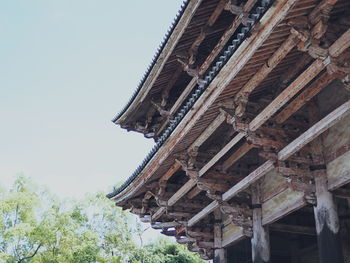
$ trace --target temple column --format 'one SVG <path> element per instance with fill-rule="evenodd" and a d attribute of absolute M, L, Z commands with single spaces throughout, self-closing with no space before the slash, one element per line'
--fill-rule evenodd
<path fill-rule="evenodd" d="M 227 263 L 227 256 L 226 249 L 222 247 L 222 215 L 221 211 L 218 209 L 214 211 L 215 222 L 214 225 L 214 263 Z"/>
<path fill-rule="evenodd" d="M 332 194 L 328 191 L 327 182 L 327 175 L 325 170 L 319 170 L 315 177 L 316 194 L 317 202 L 317 206 L 314 207 L 314 211 L 317 234 L 319 257 L 321 263 L 344 263 L 344 261 L 340 239 L 339 230 L 339 221 L 336 204 L 335 203 Z"/>
<path fill-rule="evenodd" d="M 317 204 L 314 208 L 314 212 L 317 235 L 319 257 L 320 263 L 344 263 L 344 259 L 343 257 L 340 237 L 339 232 L 340 227 L 336 204 L 334 199 L 332 193 L 328 191 L 328 182 L 325 159 L 324 157 L 323 140 L 321 135 L 315 139 L 310 143 L 311 153 L 313 161 L 313 167 L 312 167 L 315 183 Z M 319 116 L 319 108 L 316 99 L 310 102 L 309 111 L 309 118 L 311 123 L 315 123 Z"/>
<path fill-rule="evenodd" d="M 345 263 L 350 263 L 350 219 L 344 219 L 343 223 L 342 221 L 342 225 L 343 229 L 341 231 L 342 246 L 343 250 L 344 260 Z M 348 204 L 347 209 L 350 209 L 350 198 L 347 198 L 347 200 Z"/>
<path fill-rule="evenodd" d="M 252 195 L 253 217 L 253 238 L 251 239 L 252 247 L 252 255 L 253 263 L 266 263 L 270 262 L 270 251 L 269 232 L 267 228 L 262 226 L 262 211 L 260 197 L 260 187 L 257 185 L 252 186 Z"/>

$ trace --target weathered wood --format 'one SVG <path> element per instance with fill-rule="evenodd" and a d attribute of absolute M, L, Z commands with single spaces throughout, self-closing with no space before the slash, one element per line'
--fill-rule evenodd
<path fill-rule="evenodd" d="M 332 192 L 333 194 L 333 196 L 340 198 L 346 199 L 350 199 L 350 189 L 342 188 L 338 188 L 340 189 L 337 189 Z"/>
<path fill-rule="evenodd" d="M 245 110 L 245 105 L 241 105 L 240 100 L 248 101 L 247 100 L 250 94 L 267 76 L 281 61 L 293 48 L 299 41 L 292 33 L 289 36 L 276 51 L 268 60 L 259 70 L 243 87 L 240 91 L 236 94 L 235 99 L 237 106 L 235 114 L 240 117 L 242 116 Z"/>
<path fill-rule="evenodd" d="M 225 0 L 221 0 L 217 5 L 214 11 L 209 18 L 206 24 L 202 29 L 200 33 L 195 40 L 191 46 L 188 52 L 189 57 L 188 60 L 189 66 L 193 65 L 195 63 L 198 50 L 199 47 L 206 37 L 210 31 L 210 29 L 216 21 L 224 9 L 225 5 Z M 198 70 L 197 73 L 198 75 Z"/>
<path fill-rule="evenodd" d="M 184 13 L 181 17 L 180 21 L 178 22 L 176 26 L 163 49 L 156 63 L 153 67 L 146 80 L 141 90 L 138 94 L 133 103 L 127 110 L 117 121 L 118 124 L 123 122 L 126 119 L 130 112 L 132 112 L 138 107 L 139 103 L 145 99 L 153 85 L 163 68 L 172 52 L 181 38 L 186 29 L 195 13 L 195 10 L 199 7 L 203 0 L 195 0 L 190 2 Z"/>
<path fill-rule="evenodd" d="M 244 134 L 242 133 L 238 133 L 227 145 L 226 143 L 225 147 L 220 150 L 205 166 L 201 168 L 199 172 L 199 176 L 201 176 L 203 175 L 213 166 L 235 145 L 243 138 L 244 138 Z"/>
<path fill-rule="evenodd" d="M 227 43 L 227 42 L 241 23 L 243 16 L 237 16 L 222 36 L 218 42 L 209 55 L 200 67 L 198 71 L 199 75 L 203 74 L 209 67 L 216 57 L 218 56 L 222 49 Z M 173 115 L 183 102 L 188 96 L 197 82 L 196 78 L 193 78 L 171 108 L 170 113 Z M 257 0 L 248 0 L 242 9 L 247 12 L 253 7 Z"/>
<path fill-rule="evenodd" d="M 168 99 L 170 91 L 175 84 L 182 72 L 182 68 L 180 66 L 174 73 L 169 81 L 166 85 L 162 92 L 162 96 L 161 107 L 163 107 L 163 108 L 167 105 L 168 101 Z"/>
<path fill-rule="evenodd" d="M 118 203 L 122 202 L 141 187 L 145 181 L 147 181 L 157 168 L 162 161 L 171 153 L 177 143 L 192 129 L 194 124 L 198 121 L 230 82 L 234 78 L 253 55 L 256 50 L 260 47 L 276 26 L 286 15 L 296 2 L 296 0 L 281 0 L 267 10 L 267 11 L 260 21 L 260 26 L 247 40 L 243 42 L 208 87 L 206 92 L 199 98 L 195 105 L 195 109 L 191 114 L 187 114 L 181 122 L 176 128 L 166 144 L 156 154 L 146 168 L 133 184 L 132 188 L 130 187 L 114 198 L 114 199 L 118 198 Z"/>
<path fill-rule="evenodd" d="M 200 190 L 197 186 L 195 187 L 188 193 L 187 197 L 190 199 L 192 199 L 200 193 L 202 192 L 201 188 Z"/>
<path fill-rule="evenodd" d="M 223 248 L 222 243 L 222 216 L 221 211 L 218 209 L 214 211 L 214 216 L 215 220 L 214 227 L 214 258 L 213 262 L 216 263 L 227 263 L 227 260 L 226 249 Z"/>
<path fill-rule="evenodd" d="M 253 131 L 257 130 L 264 123 L 270 118 L 284 105 L 295 95 L 319 73 L 329 64 L 329 61 L 315 60 L 305 71 L 284 90 L 283 90 L 281 94 L 277 97 L 260 113 L 255 117 L 249 125 L 249 129 Z"/>
<path fill-rule="evenodd" d="M 190 219 L 188 222 L 188 226 L 192 226 L 202 219 L 202 218 L 211 213 L 220 206 L 218 201 L 213 201 L 201 211 Z"/>
<path fill-rule="evenodd" d="M 228 40 L 229 40 L 241 23 L 244 17 L 243 13 L 240 15 L 235 17 L 233 21 L 222 36 L 216 45 L 212 50 L 212 51 L 205 61 L 201 66 L 199 70 L 199 72 L 205 72 L 208 68 L 210 65 L 219 54 L 224 46 L 226 45 Z M 243 7 L 243 12 L 249 12 L 256 2 L 256 0 L 248 0 Z"/>
<path fill-rule="evenodd" d="M 250 186 L 251 184 L 255 182 L 263 176 L 274 168 L 274 163 L 271 161 L 267 161 L 262 165 L 260 166 L 255 170 L 235 185 L 222 195 L 222 197 L 223 201 L 227 201 L 229 200 L 238 193 L 244 190 Z"/>
<path fill-rule="evenodd" d="M 158 209 L 152 216 L 152 221 L 154 221 L 158 219 L 164 212 L 165 214 L 166 208 L 164 207 L 162 207 Z"/>
<path fill-rule="evenodd" d="M 197 182 L 193 179 L 191 179 L 181 187 L 168 201 L 168 205 L 171 206 L 173 205 L 183 196 L 196 185 Z"/>
<path fill-rule="evenodd" d="M 338 1 L 336 0 L 324 0 L 317 6 L 316 6 L 309 15 L 308 17 L 311 23 L 315 24 L 318 23 L 319 20 L 322 19 L 322 14 L 326 12 L 328 13 L 328 12 L 324 10 L 328 9 L 331 10 L 331 7 Z"/>
<path fill-rule="evenodd" d="M 332 58 L 328 57 L 324 60 L 317 59 L 301 74 L 276 98 L 259 114 L 255 117 L 249 125 L 249 130 L 254 131 L 261 127 L 264 122 L 270 118 L 284 105 L 295 95 L 307 84 L 328 65 L 331 63 L 331 59 Z M 344 34 L 331 45 L 329 49 L 329 53 L 331 57 L 338 57 L 344 50 L 350 46 L 350 28 Z"/>
<path fill-rule="evenodd" d="M 315 124 L 309 129 L 284 148 L 278 153 L 278 159 L 282 161 L 286 160 L 289 157 L 322 133 L 350 113 L 350 100 L 345 103 L 329 114 L 321 120 Z"/>
<path fill-rule="evenodd" d="M 274 165 L 272 161 L 267 161 L 246 177 L 238 183 L 235 185 L 222 195 L 222 201 L 226 201 L 230 200 L 233 196 L 249 187 L 252 183 L 256 182 L 259 179 L 269 171 L 274 168 Z M 211 203 L 193 217 L 187 222 L 190 227 L 212 212 L 219 207 L 219 203 L 218 201 L 214 201 Z"/>
<path fill-rule="evenodd" d="M 348 101 L 328 115 L 323 119 L 314 125 L 304 133 L 284 148 L 278 153 L 278 159 L 283 161 L 299 150 L 305 145 L 311 141 L 316 137 L 338 121 L 345 116 L 350 113 L 350 101 Z M 228 201 L 239 192 L 244 190 L 263 176 L 269 171 L 275 167 L 272 161 L 267 161 L 262 165 L 222 195 L 222 201 Z M 195 216 L 193 222 L 197 222 L 208 214 L 212 212 L 214 208 L 213 203 L 205 208 Z M 297 208 L 305 203 L 295 204 Z"/>
<path fill-rule="evenodd" d="M 269 233 L 267 228 L 262 225 L 262 215 L 260 187 L 258 184 L 252 185 L 252 195 L 253 217 L 253 238 L 251 239 L 252 247 L 252 259 L 253 263 L 265 263 L 270 262 L 270 248 Z"/>
<path fill-rule="evenodd" d="M 316 191 L 317 205 L 314 209 L 318 243 L 319 258 L 321 263 L 343 263 L 344 261 L 340 240 L 339 231 L 339 221 L 336 204 L 334 202 L 332 194 L 328 191 L 327 186 L 327 176 L 325 171 L 322 173 L 318 173 L 315 177 Z"/>
<path fill-rule="evenodd" d="M 177 171 L 181 166 L 181 164 L 180 163 L 175 161 L 173 165 L 170 168 L 159 180 L 159 188 L 158 195 L 161 196 L 165 193 L 165 189 L 167 184 L 167 182 Z"/>
<path fill-rule="evenodd" d="M 336 75 L 330 74 L 329 75 L 326 71 L 325 73 L 311 84 L 311 85 L 296 98 L 285 108 L 277 115 L 275 119 L 278 123 L 282 123 L 285 121 L 292 115 L 300 109 L 303 105 L 309 101 L 316 95 L 324 88 L 326 87 L 335 79 Z"/>
<path fill-rule="evenodd" d="M 226 114 L 224 113 L 220 113 L 201 134 L 191 145 L 188 149 L 188 151 L 192 150 L 201 146 L 217 129 L 226 119 Z"/>
<path fill-rule="evenodd" d="M 166 173 L 161 177 L 159 181 L 166 181 L 170 179 L 176 172 L 181 166 L 178 162 L 174 162 L 174 163 Z"/>
<path fill-rule="evenodd" d="M 330 56 L 335 57 L 337 57 L 343 53 L 346 49 L 350 47 L 350 29 L 348 29 L 345 33 L 330 46 L 329 51 Z"/>
<path fill-rule="evenodd" d="M 325 167 L 325 159 L 323 149 L 323 142 L 322 137 L 318 137 L 317 139 L 311 142 L 311 153 L 315 167 L 321 167 L 314 171 L 314 176 L 316 191 L 317 204 L 314 208 L 315 221 L 317 234 L 319 258 L 321 263 L 344 263 L 340 239 L 339 228 L 339 220 L 337 211 L 337 207 L 332 195 L 328 190 L 328 182 L 327 173 Z M 316 102 L 314 102 L 309 108 L 309 118 L 312 123 L 316 121 L 319 114 Z M 348 101 L 350 111 L 350 100 L 349 103 Z M 317 122 L 314 126 L 318 124 Z"/>
<path fill-rule="evenodd" d="M 314 227 L 295 225 L 282 224 L 276 223 L 272 223 L 274 224 L 269 225 L 269 230 L 272 231 L 277 232 L 281 232 L 293 234 L 297 235 L 316 236 L 316 230 Z"/>
<path fill-rule="evenodd" d="M 222 166 L 222 170 L 225 171 L 226 171 L 236 162 L 248 152 L 254 147 L 252 144 L 248 144 L 246 141 L 239 149 L 232 154 L 229 158 L 225 160 Z"/>

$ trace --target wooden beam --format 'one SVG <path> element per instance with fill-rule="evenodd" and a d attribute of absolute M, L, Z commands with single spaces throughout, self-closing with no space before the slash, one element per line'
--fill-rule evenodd
<path fill-rule="evenodd" d="M 235 145 L 243 138 L 244 138 L 245 134 L 241 133 L 238 133 L 232 140 L 216 154 L 206 165 L 201 168 L 199 172 L 199 176 L 201 176 L 203 175 L 212 167 Z"/>
<path fill-rule="evenodd" d="M 232 154 L 229 158 L 225 160 L 222 166 L 222 169 L 223 171 L 227 171 L 230 167 L 247 153 L 255 146 L 246 142 L 239 148 L 239 149 Z"/>
<path fill-rule="evenodd" d="M 222 195 L 222 201 L 226 201 L 230 200 L 233 196 L 247 188 L 254 182 L 261 178 L 261 177 L 274 168 L 274 165 L 272 161 L 267 161 L 262 165 L 230 189 Z M 219 207 L 219 205 L 218 201 L 214 201 L 211 203 L 193 217 L 188 221 L 188 225 L 191 226 L 193 225 Z"/>
<path fill-rule="evenodd" d="M 337 57 L 345 50 L 350 46 L 350 28 L 344 34 L 331 45 L 329 49 L 329 53 L 330 57 L 328 57 L 324 60 L 317 59 L 296 79 L 276 98 L 259 114 L 252 121 L 249 125 L 249 130 L 253 131 L 257 130 L 264 122 L 270 118 L 285 104 L 328 65 L 331 63 L 331 57 L 333 58 Z"/>
<path fill-rule="evenodd" d="M 249 130 L 254 131 L 261 127 L 263 123 L 264 123 L 269 119 L 284 105 L 295 95 L 307 84 L 318 74 L 330 63 L 330 60 L 324 61 L 317 59 L 295 80 L 277 97 L 260 113 L 255 117 L 249 125 Z"/>
<path fill-rule="evenodd" d="M 243 15 L 239 15 L 241 16 L 236 16 L 234 20 L 222 36 L 216 45 L 201 66 L 198 73 L 200 75 L 204 73 L 209 67 L 217 56 L 218 56 L 222 49 L 227 43 L 227 42 L 232 36 L 236 30 L 241 24 L 242 18 L 243 20 Z M 176 111 L 187 97 L 197 83 L 196 78 L 193 78 L 187 86 L 184 91 L 177 100 L 172 107 L 170 111 L 171 114 L 175 113 Z M 256 0 L 248 0 L 245 4 L 243 8 L 243 12 L 249 12 L 256 2 Z"/>
<path fill-rule="evenodd" d="M 327 180 L 327 175 L 325 170 L 323 173 L 318 173 L 315 178 L 317 205 L 314 209 L 316 227 L 317 233 L 319 258 L 321 263 L 344 263 L 344 261 L 341 244 L 340 237 L 340 226 L 337 210 L 337 206 L 334 201 L 332 194 L 328 191 Z"/>
<path fill-rule="evenodd" d="M 181 38 L 196 12 L 195 11 L 200 5 L 202 2 L 202 0 L 194 0 L 189 3 L 185 11 L 180 20 L 177 24 L 170 37 L 169 38 L 151 71 L 148 76 L 141 90 L 138 94 L 133 103 L 123 115 L 117 121 L 118 124 L 121 124 L 126 118 L 128 114 L 137 108 L 139 103 L 145 99 L 153 85 L 163 68 L 172 52 Z"/>
<path fill-rule="evenodd" d="M 291 34 L 289 36 L 275 52 L 268 60 L 259 70 L 243 87 L 236 95 L 235 98 L 236 104 L 240 105 L 239 101 L 243 98 L 246 102 L 251 93 L 267 76 L 282 60 L 296 45 L 299 41 L 297 37 Z M 237 116 L 242 117 L 245 110 L 245 105 L 241 105 L 241 107 L 237 107 L 235 112 Z"/>
<path fill-rule="evenodd" d="M 188 149 L 188 151 L 190 151 L 201 146 L 218 128 L 226 119 L 226 114 L 224 113 L 220 113 L 210 124 L 202 133 L 192 144 Z"/>
<path fill-rule="evenodd" d="M 333 196 L 340 198 L 346 199 L 350 199 L 350 189 L 340 188 L 338 189 L 337 189 L 333 191 L 332 190 Z"/>
<path fill-rule="evenodd" d="M 160 207 L 152 216 L 152 221 L 154 221 L 158 219 L 161 215 L 163 215 L 164 212 L 165 214 L 166 208 L 164 207 Z"/>
<path fill-rule="evenodd" d="M 299 150 L 305 145 L 321 134 L 323 132 L 345 116 L 350 113 L 350 100 L 349 100 L 324 118 L 315 124 L 300 136 L 281 150 L 278 154 L 278 159 L 283 161 Z M 227 201 L 234 197 L 238 193 L 244 190 L 263 176 L 268 172 L 274 168 L 274 163 L 269 160 L 255 170 L 235 185 L 222 195 L 222 200 Z M 192 218 L 190 220 L 195 223 L 197 222 L 210 213 L 217 207 L 213 207 L 215 203 L 213 202 L 198 213 Z"/>
<path fill-rule="evenodd" d="M 270 242 L 268 229 L 262 225 L 262 214 L 261 201 L 260 186 L 256 184 L 252 186 L 252 196 L 253 216 L 253 236 L 251 240 L 252 248 L 252 255 L 253 263 L 270 263 Z"/>
<path fill-rule="evenodd" d="M 247 39 L 243 42 L 211 83 L 208 87 L 206 92 L 202 95 L 195 104 L 195 108 L 200 105 L 192 114 L 187 114 L 181 122 L 176 128 L 166 144 L 160 149 L 139 178 L 138 177 L 138 182 L 134 183 L 132 189 L 129 188 L 114 198 L 118 198 L 118 202 L 121 202 L 137 190 L 142 186 L 142 182 L 148 179 L 156 170 L 160 162 L 169 155 L 179 141 L 192 129 L 194 124 L 198 121 L 231 81 L 241 70 L 248 61 L 253 55 L 256 50 L 260 47 L 271 33 L 277 24 L 281 22 L 297 1 L 298 0 L 280 0 L 274 5 L 270 7 L 260 21 L 260 27 Z M 238 142 L 237 138 L 243 138 L 245 134 L 239 134 L 235 138 L 236 141 L 233 145 L 231 140 L 231 147 Z M 194 185 L 194 183 L 188 182 L 186 187 L 188 188 L 187 193 Z M 181 196 L 181 194 L 177 194 L 177 197 L 173 199 L 173 205 Z M 210 168 L 217 160 L 214 160 L 210 166 L 206 166 L 206 170 Z M 224 155 L 229 149 L 225 153 L 221 152 L 219 153 Z"/>
<path fill-rule="evenodd" d="M 181 164 L 180 163 L 175 161 L 173 165 L 170 168 L 159 180 L 160 182 L 167 181 L 174 175 L 181 166 Z"/>
<path fill-rule="evenodd" d="M 293 154 L 299 150 L 318 136 L 350 113 L 350 100 L 345 103 L 336 109 L 321 120 L 315 124 L 309 129 L 289 144 L 278 153 L 278 159 L 282 161 L 286 160 Z"/>
<path fill-rule="evenodd" d="M 264 164 L 260 166 L 255 170 L 239 182 L 222 195 L 222 197 L 223 201 L 227 201 L 229 200 L 238 193 L 248 188 L 251 184 L 255 182 L 263 176 L 274 168 L 274 164 L 273 162 L 269 160 L 264 163 Z"/>
<path fill-rule="evenodd" d="M 299 235 L 314 236 L 316 236 L 316 231 L 315 227 L 304 226 L 294 225 L 282 224 L 276 223 L 274 223 L 268 226 L 271 231 L 277 232 L 281 232 Z"/>
<path fill-rule="evenodd" d="M 336 74 L 330 74 L 326 72 L 325 72 L 306 89 L 285 108 L 276 116 L 276 120 L 278 123 L 282 123 L 285 121 L 292 115 L 300 109 L 303 105 L 309 101 L 315 96 L 324 88 L 330 84 L 336 77 Z"/>
<path fill-rule="evenodd" d="M 215 223 L 214 224 L 214 258 L 213 263 L 227 263 L 227 255 L 226 250 L 227 249 L 223 248 L 222 241 L 223 237 L 222 232 L 222 214 L 220 210 L 216 209 L 214 212 Z"/>
<path fill-rule="evenodd" d="M 198 49 L 201 44 L 209 33 L 211 28 L 219 17 L 224 9 L 225 5 L 226 5 L 225 0 L 221 0 L 217 5 L 215 9 L 209 18 L 205 26 L 203 27 L 202 28 L 200 33 L 192 44 L 188 51 L 188 56 L 189 54 L 188 60 L 189 66 L 191 66 L 196 62 L 196 58 L 198 51 Z"/>
<path fill-rule="evenodd" d="M 211 53 L 207 58 L 200 68 L 200 72 L 205 72 L 213 61 L 218 56 L 222 49 L 227 43 L 227 42 L 232 36 L 236 30 L 241 24 L 244 18 L 244 13 L 246 13 L 250 11 L 255 4 L 257 0 L 248 0 L 244 5 L 242 9 L 242 14 L 236 16 L 230 25 L 225 32 L 216 45 L 213 49 Z"/>
<path fill-rule="evenodd" d="M 215 200 L 215 201 L 212 202 L 201 211 L 190 219 L 188 222 L 188 226 L 190 227 L 197 223 L 200 220 L 208 214 L 209 214 L 219 207 L 219 202 Z"/>
<path fill-rule="evenodd" d="M 330 46 L 329 51 L 330 56 L 335 57 L 337 57 L 343 53 L 346 49 L 350 47 L 350 29 L 348 29 L 335 43 Z"/>
<path fill-rule="evenodd" d="M 168 206 L 172 206 L 183 196 L 197 184 L 196 180 L 192 179 L 191 179 L 185 183 L 168 201 Z"/>

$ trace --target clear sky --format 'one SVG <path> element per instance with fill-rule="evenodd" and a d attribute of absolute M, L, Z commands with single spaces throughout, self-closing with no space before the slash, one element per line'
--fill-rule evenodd
<path fill-rule="evenodd" d="M 125 131 L 111 122 L 115 114 L 125 105 L 141 78 L 181 4 L 181 0 L 124 1 L 118 0 L 13 0 L 0 2 L 0 104 L 0 185 L 9 186 L 17 174 L 21 173 L 31 178 L 40 185 L 47 185 L 50 190 L 61 197 L 82 197 L 84 193 L 110 190 L 111 186 L 126 179 L 130 175 L 154 143 L 138 134 Z"/>

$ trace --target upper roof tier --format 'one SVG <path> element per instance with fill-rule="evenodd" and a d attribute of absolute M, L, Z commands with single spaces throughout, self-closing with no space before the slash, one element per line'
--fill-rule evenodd
<path fill-rule="evenodd" d="M 129 101 L 119 114 L 112 121 L 117 124 L 126 129 L 142 133 L 148 138 L 158 138 L 172 119 L 173 119 L 180 107 L 194 88 L 198 81 L 206 72 L 221 50 L 221 46 L 215 49 L 217 45 L 223 46 L 226 44 L 219 41 L 224 32 L 230 25 L 236 15 L 227 9 L 227 1 L 223 0 L 206 0 L 208 1 L 194 0 L 190 1 L 186 0 L 182 5 L 178 13 L 146 72 L 139 85 Z"/>

